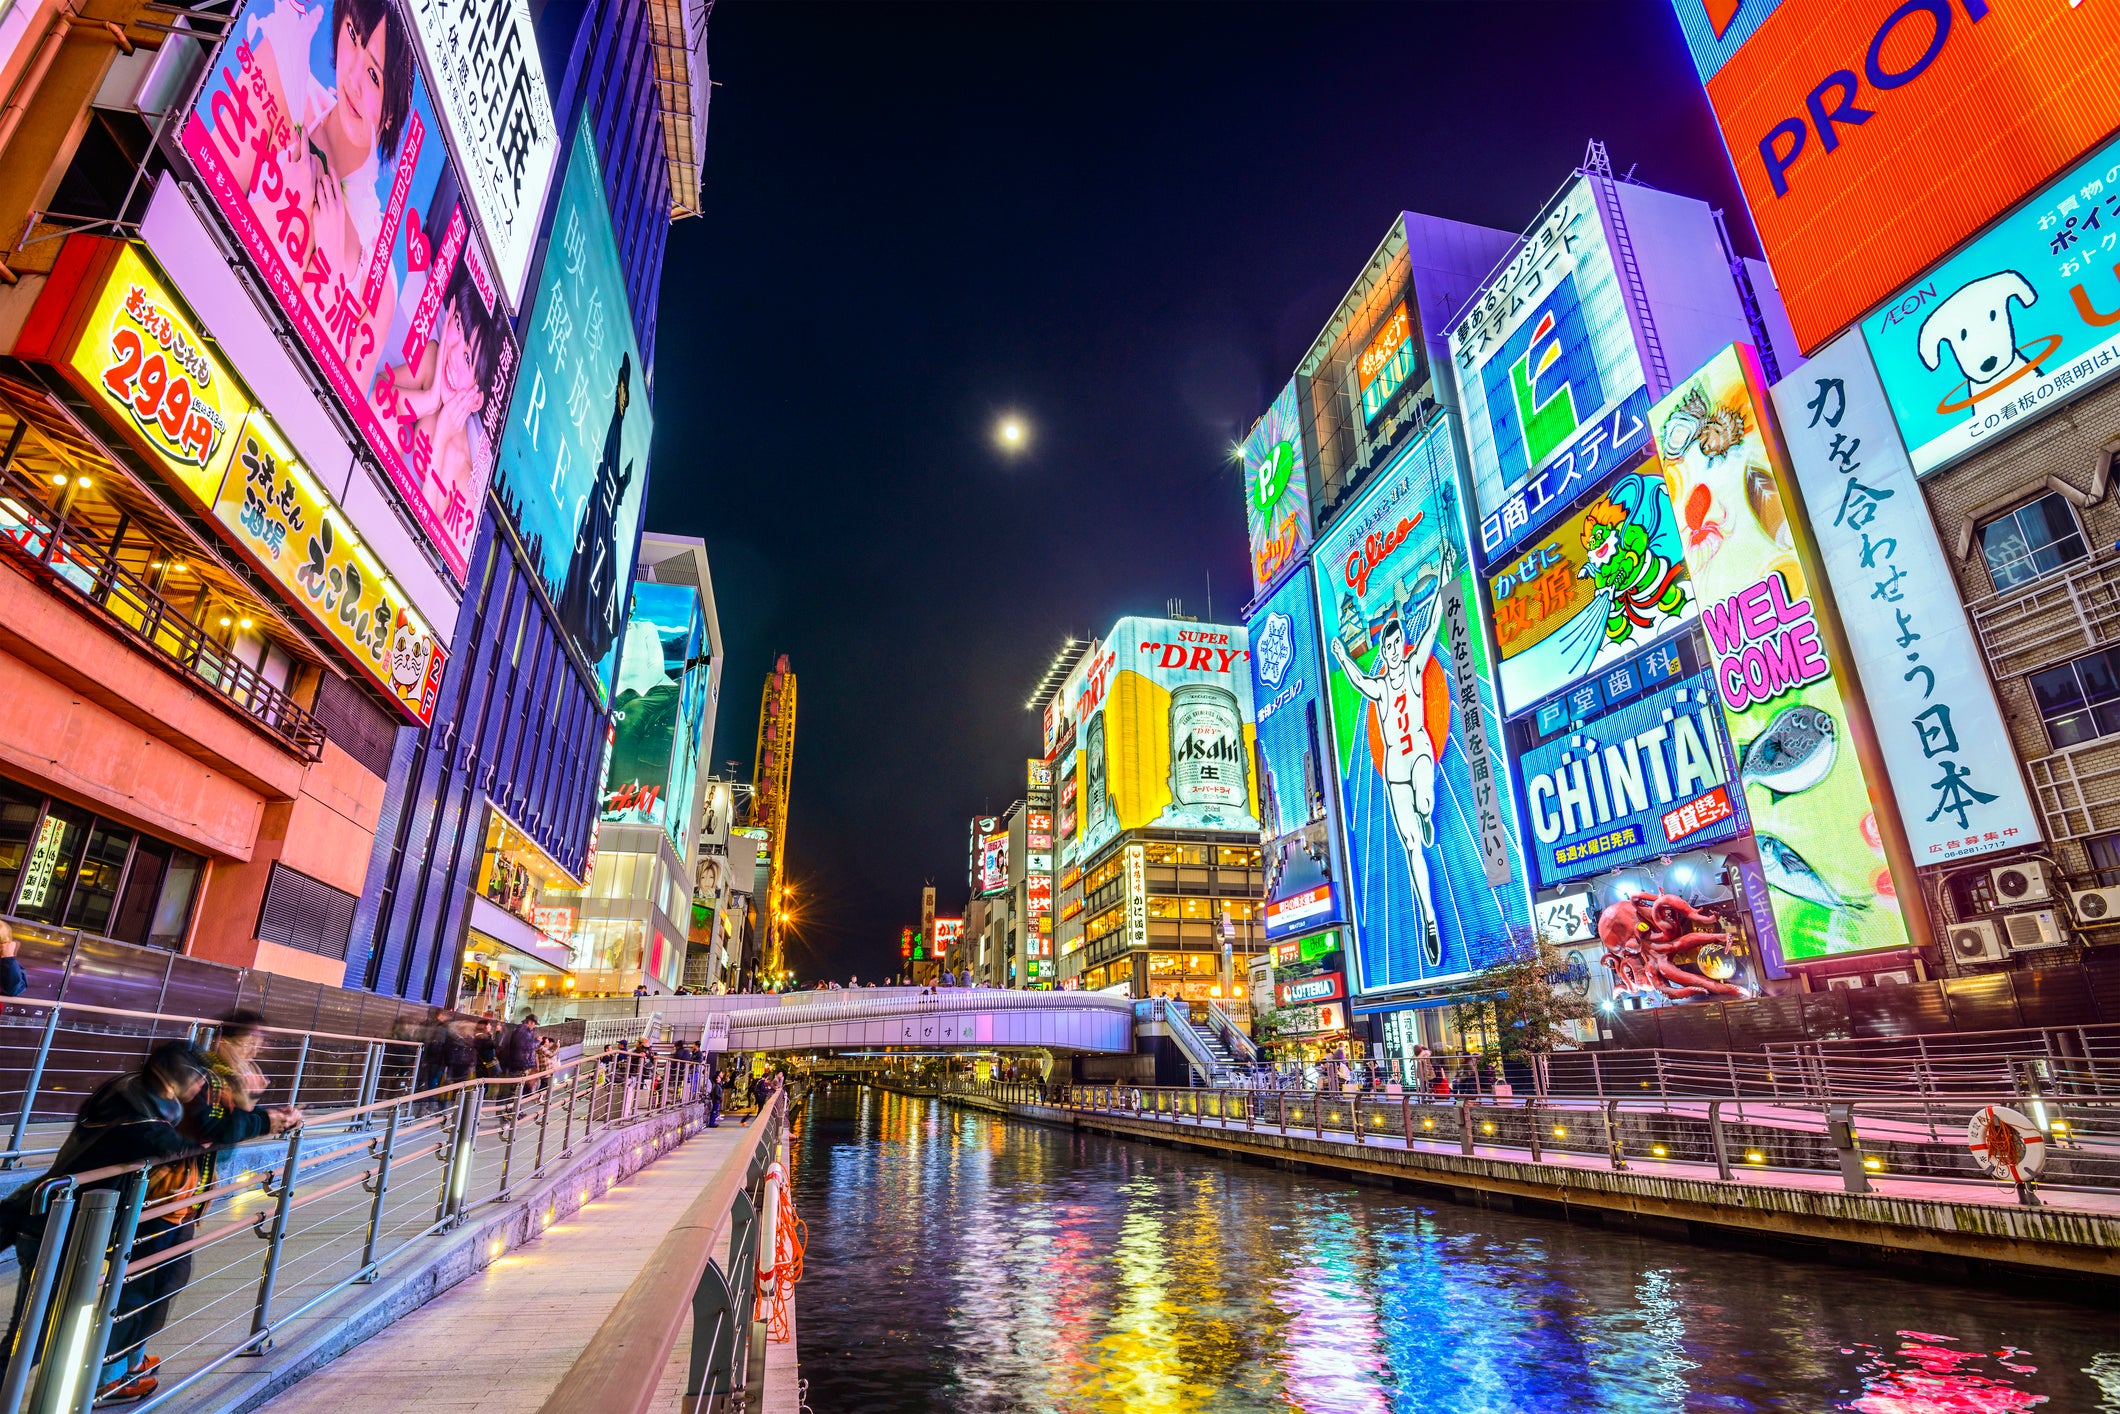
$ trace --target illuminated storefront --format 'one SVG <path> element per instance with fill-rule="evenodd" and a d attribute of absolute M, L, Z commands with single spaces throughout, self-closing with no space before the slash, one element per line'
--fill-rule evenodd
<path fill-rule="evenodd" d="M 514 1018 L 540 994 L 572 993 L 578 985 L 571 969 L 574 945 L 581 930 L 583 886 L 536 843 L 535 839 L 501 811 L 490 807 L 475 896 L 471 907 L 458 998 L 462 1009 Z"/>

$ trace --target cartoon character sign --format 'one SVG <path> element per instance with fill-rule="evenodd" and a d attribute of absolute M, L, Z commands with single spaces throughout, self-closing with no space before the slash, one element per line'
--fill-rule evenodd
<path fill-rule="evenodd" d="M 1514 715 L 1623 659 L 1697 617 L 1696 599 L 1686 565 L 1686 536 L 1660 476 L 1634 469 L 1617 474 L 1489 579 L 1504 709 Z"/>
<path fill-rule="evenodd" d="M 2113 142 L 2056 176 L 2049 185 L 1864 317 L 1860 327 L 1916 474 L 1925 475 L 1995 437 L 2008 435 L 2120 370 L 2120 276 L 2116 276 L 2116 231 L 2120 231 L 2120 142 Z"/>
<path fill-rule="evenodd" d="M 1370 995 L 1489 966 L 1530 923 L 1519 844 L 1507 821 L 1506 769 L 1501 758 L 1489 662 L 1468 565 L 1460 474 L 1448 422 L 1443 422 L 1399 457 L 1320 540 L 1313 563 L 1328 646 L 1327 676 L 1334 760 L 1346 822 L 1348 887 L 1355 921 L 1361 992 Z"/>

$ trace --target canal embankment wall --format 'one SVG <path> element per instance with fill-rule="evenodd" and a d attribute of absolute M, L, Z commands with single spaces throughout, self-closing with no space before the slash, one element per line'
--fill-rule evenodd
<path fill-rule="evenodd" d="M 1586 1222 L 1668 1238 L 1713 1244 L 1734 1242 L 1802 1257 L 1876 1265 L 1954 1279 L 2058 1279 L 2093 1288 L 2101 1299 L 2120 1291 L 2120 1200 L 2100 1194 L 2052 1196 L 2036 1207 L 2018 1205 L 2005 1187 L 2002 1201 L 1975 1201 L 1945 1185 L 1907 1183 L 1897 1191 L 1843 1192 L 1827 1176 L 1744 1172 L 1728 1180 L 1686 1171 L 1698 1166 L 1653 1164 L 1616 1170 L 1586 1162 L 1533 1162 L 1528 1154 L 1461 1154 L 1379 1138 L 1358 1144 L 1349 1138 L 1236 1127 L 1182 1118 L 1097 1111 L 950 1092 L 940 1097 L 949 1104 L 1033 1122 L 1095 1132 L 1210 1155 L 1434 1192 L 1459 1203 Z"/>

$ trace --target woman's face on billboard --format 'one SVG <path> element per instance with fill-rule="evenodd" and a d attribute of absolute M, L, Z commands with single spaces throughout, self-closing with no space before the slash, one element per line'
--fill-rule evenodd
<path fill-rule="evenodd" d="M 354 20 L 349 16 L 340 24 L 335 47 L 335 71 L 338 99 L 335 111 L 344 138 L 365 155 L 375 150 L 382 103 L 387 21 L 379 22 L 365 40 L 357 34 Z"/>
<path fill-rule="evenodd" d="M 441 377 L 450 392 L 462 392 L 476 387 L 475 351 L 458 308 L 452 304 L 443 323 L 441 345 Z"/>

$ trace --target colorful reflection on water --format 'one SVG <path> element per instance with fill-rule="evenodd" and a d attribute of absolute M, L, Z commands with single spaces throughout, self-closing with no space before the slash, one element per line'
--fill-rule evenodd
<path fill-rule="evenodd" d="M 2120 1320 L 2095 1308 L 1634 1237 L 1560 1222 L 1424 1202 L 1392 1192 L 983 1116 L 883 1093 L 839 1087 L 813 1098 L 794 1177 L 810 1240 L 798 1307 L 802 1367 L 818 1414 L 1108 1414 L 1228 1414 L 1295 1410 L 1310 1414 L 1690 1414 L 1696 1411 L 1845 1410 L 1865 1414 L 2120 1414 Z"/>

